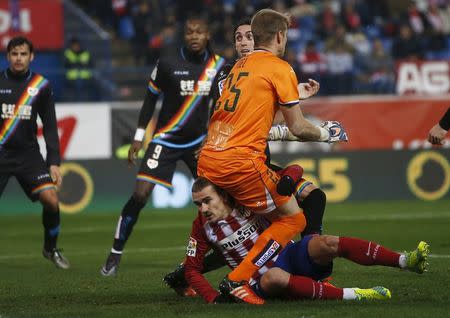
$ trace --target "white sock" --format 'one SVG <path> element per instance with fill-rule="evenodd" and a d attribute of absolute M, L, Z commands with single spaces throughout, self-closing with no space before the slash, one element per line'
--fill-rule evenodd
<path fill-rule="evenodd" d="M 119 251 L 114 249 L 113 247 L 111 250 L 111 253 L 118 254 L 122 254 L 123 252 L 124 251 Z"/>
<path fill-rule="evenodd" d="M 354 289 L 350 288 L 343 288 L 343 300 L 354 300 L 356 299 L 356 295 Z"/>
<path fill-rule="evenodd" d="M 407 267 L 407 259 L 406 255 L 402 254 L 401 254 L 399 258 L 399 267 L 403 269 Z"/>

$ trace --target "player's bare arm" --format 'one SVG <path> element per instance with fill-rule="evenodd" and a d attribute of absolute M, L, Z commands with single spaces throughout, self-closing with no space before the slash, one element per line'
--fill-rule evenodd
<path fill-rule="evenodd" d="M 295 136 L 302 140 L 309 141 L 325 141 L 329 139 L 329 134 L 326 130 L 316 126 L 311 123 L 304 117 L 302 112 L 298 104 L 291 107 L 280 107 L 282 113 L 290 132 Z"/>
<path fill-rule="evenodd" d="M 286 120 L 287 125 L 276 125 L 271 127 L 268 136 L 268 141 L 298 141 L 302 142 L 315 141 L 319 141 L 331 143 L 341 141 L 347 142 L 348 138 L 347 134 L 343 126 L 338 121 L 325 121 L 319 126 L 314 125 L 306 119 L 298 105 L 290 107 L 280 106 L 281 112 Z M 289 117 L 290 123 L 286 118 L 287 115 Z M 291 130 L 296 128 L 296 132 Z"/>

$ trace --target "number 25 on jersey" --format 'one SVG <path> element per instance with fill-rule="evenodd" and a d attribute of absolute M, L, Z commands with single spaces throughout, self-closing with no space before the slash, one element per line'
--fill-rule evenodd
<path fill-rule="evenodd" d="M 236 77 L 234 73 L 230 73 L 226 80 L 225 86 L 227 87 L 227 91 L 223 93 L 228 95 L 224 102 L 223 107 L 224 110 L 230 112 L 234 112 L 238 103 L 241 91 L 237 86 L 237 84 L 242 77 L 248 77 L 250 72 L 240 72 Z M 220 98 L 215 105 L 215 110 L 218 110 L 222 105 L 222 101 Z"/>

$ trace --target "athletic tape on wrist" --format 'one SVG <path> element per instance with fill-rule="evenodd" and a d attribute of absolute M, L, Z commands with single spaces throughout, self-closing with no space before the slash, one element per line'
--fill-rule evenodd
<path fill-rule="evenodd" d="M 145 129 L 141 128 L 137 128 L 136 132 L 135 133 L 134 139 L 135 141 L 139 141 L 142 142 L 144 138 L 145 134 Z"/>

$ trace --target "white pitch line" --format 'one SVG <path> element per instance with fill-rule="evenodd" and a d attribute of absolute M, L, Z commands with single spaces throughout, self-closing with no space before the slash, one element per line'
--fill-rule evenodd
<path fill-rule="evenodd" d="M 447 254 L 442 255 L 436 254 L 430 254 L 429 257 L 432 258 L 450 258 L 450 255 L 445 255 Z"/>

